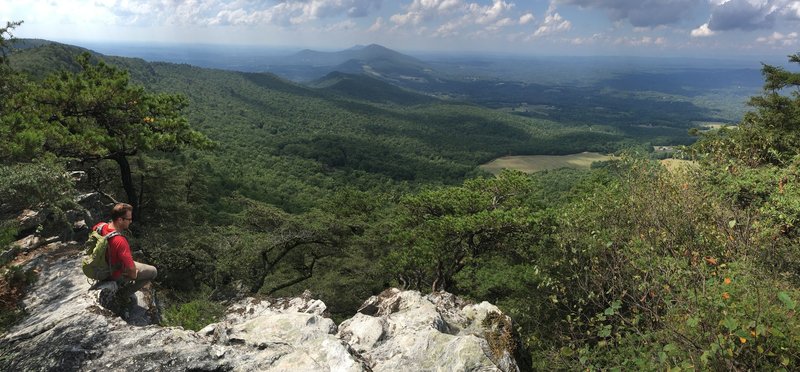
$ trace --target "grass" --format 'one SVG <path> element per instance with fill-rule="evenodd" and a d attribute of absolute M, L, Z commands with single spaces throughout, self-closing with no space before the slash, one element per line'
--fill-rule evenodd
<path fill-rule="evenodd" d="M 702 131 L 706 131 L 719 129 L 725 127 L 735 127 L 736 125 L 735 124 L 720 122 L 700 121 L 696 121 L 692 123 L 700 127 Z"/>
<path fill-rule="evenodd" d="M 592 152 L 584 152 L 584 153 L 556 156 L 558 155 L 540 155 L 518 156 L 509 156 L 498 158 L 480 166 L 484 170 L 495 174 L 499 173 L 502 169 L 513 169 L 528 173 L 532 173 L 547 170 L 563 168 L 589 169 L 593 162 L 612 160 L 611 156 L 601 154 Z"/>

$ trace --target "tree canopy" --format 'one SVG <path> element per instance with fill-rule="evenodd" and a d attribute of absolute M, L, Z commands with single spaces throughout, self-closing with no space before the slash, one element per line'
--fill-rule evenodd
<path fill-rule="evenodd" d="M 11 98 L 12 104 L 16 106 L 15 113 L 4 117 L 3 136 L 6 143 L 12 145 L 4 151 L 5 158 L 22 159 L 32 159 L 48 154 L 76 160 L 82 163 L 93 162 L 108 159 L 117 163 L 123 187 L 127 195 L 127 201 L 135 207 L 135 216 L 140 203 L 133 180 L 129 157 L 138 155 L 143 151 L 173 152 L 187 147 L 206 148 L 212 143 L 202 134 L 192 129 L 182 111 L 187 106 L 186 98 L 180 95 L 147 92 L 144 87 L 131 84 L 128 72 L 109 65 L 102 61 L 92 64 L 90 54 L 84 52 L 76 59 L 80 69 L 77 73 L 61 71 L 48 77 L 41 83 L 30 83 L 26 89 Z"/>

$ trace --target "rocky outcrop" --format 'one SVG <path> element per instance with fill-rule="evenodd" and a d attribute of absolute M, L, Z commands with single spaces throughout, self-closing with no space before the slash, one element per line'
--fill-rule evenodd
<path fill-rule="evenodd" d="M 39 272 L 39 279 L 23 300 L 28 316 L 0 339 L 0 370 L 39 371 L 45 370 L 238 371 L 266 370 L 273 371 L 496 371 L 518 371 L 512 356 L 514 341 L 509 341 L 510 319 L 489 303 L 469 304 L 450 294 L 440 293 L 425 296 L 415 291 L 388 290 L 368 300 L 357 315 L 338 326 L 325 315 L 326 305 L 307 293 L 300 297 L 288 299 L 245 299 L 230 306 L 224 319 L 197 332 L 153 324 L 149 313 L 153 298 L 140 294 L 126 321 L 100 306 L 97 293 L 80 273 L 80 250 L 59 242 L 47 246 L 48 252 L 31 261 Z"/>
<path fill-rule="evenodd" d="M 106 211 L 110 209 L 110 198 L 98 192 L 90 192 L 75 196 L 74 200 L 76 208 L 66 211 L 62 215 L 46 208 L 38 211 L 27 209 L 20 211 L 15 218 L 16 223 L 14 227 L 18 232 L 18 240 L 7 249 L 0 248 L 0 265 L 11 261 L 20 254 L 26 254 L 57 241 L 67 244 L 77 241 L 85 241 L 89 236 L 90 223 L 102 220 Z M 83 172 L 72 172 L 71 176 L 76 177 L 76 173 Z"/>
<path fill-rule="evenodd" d="M 373 370 L 389 371 L 428 370 L 485 371 L 493 370 L 520 371 L 512 356 L 516 343 L 511 332 L 511 319 L 500 311 L 497 307 L 486 302 L 478 304 L 468 304 L 450 293 L 440 292 L 425 296 L 415 291 L 402 291 L 398 289 L 388 289 L 379 295 L 371 297 L 364 303 L 356 316 L 343 322 L 339 327 L 338 336 L 349 343 L 367 362 Z M 508 339 L 507 343 L 496 343 L 497 339 Z"/>

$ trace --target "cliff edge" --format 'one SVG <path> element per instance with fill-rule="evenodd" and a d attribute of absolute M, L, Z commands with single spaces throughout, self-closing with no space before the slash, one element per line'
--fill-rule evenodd
<path fill-rule="evenodd" d="M 308 293 L 296 298 L 267 299 L 247 298 L 230 306 L 224 319 L 197 332 L 155 324 L 153 300 L 148 291 L 139 292 L 128 317 L 124 320 L 101 306 L 98 300 L 99 290 L 93 290 L 80 270 L 80 244 L 55 242 L 37 249 L 38 255 L 26 263 L 40 274 L 22 301 L 28 316 L 0 338 L 0 370 L 42 371 L 47 370 L 117 370 L 168 371 L 181 370 L 206 371 L 451 371 L 519 371 L 513 356 L 518 341 L 512 336 L 511 319 L 490 303 L 471 304 L 449 293 L 422 294 L 418 292 L 389 289 L 367 300 L 356 315 L 338 325 L 324 316 L 325 304 Z"/>

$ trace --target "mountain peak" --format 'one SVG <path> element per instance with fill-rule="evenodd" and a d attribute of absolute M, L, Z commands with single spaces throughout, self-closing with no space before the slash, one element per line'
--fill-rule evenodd
<path fill-rule="evenodd" d="M 417 65 L 422 63 L 415 58 L 374 43 L 367 45 L 356 45 L 347 49 L 336 52 L 327 52 L 315 51 L 306 49 L 286 58 L 283 63 L 286 65 L 299 65 L 332 66 L 341 64 L 351 60 L 367 61 L 382 60 L 392 60 L 400 63 Z"/>
<path fill-rule="evenodd" d="M 378 44 L 373 44 L 370 44 L 363 48 L 366 49 L 371 49 L 388 50 L 392 50 L 388 48 Z"/>

